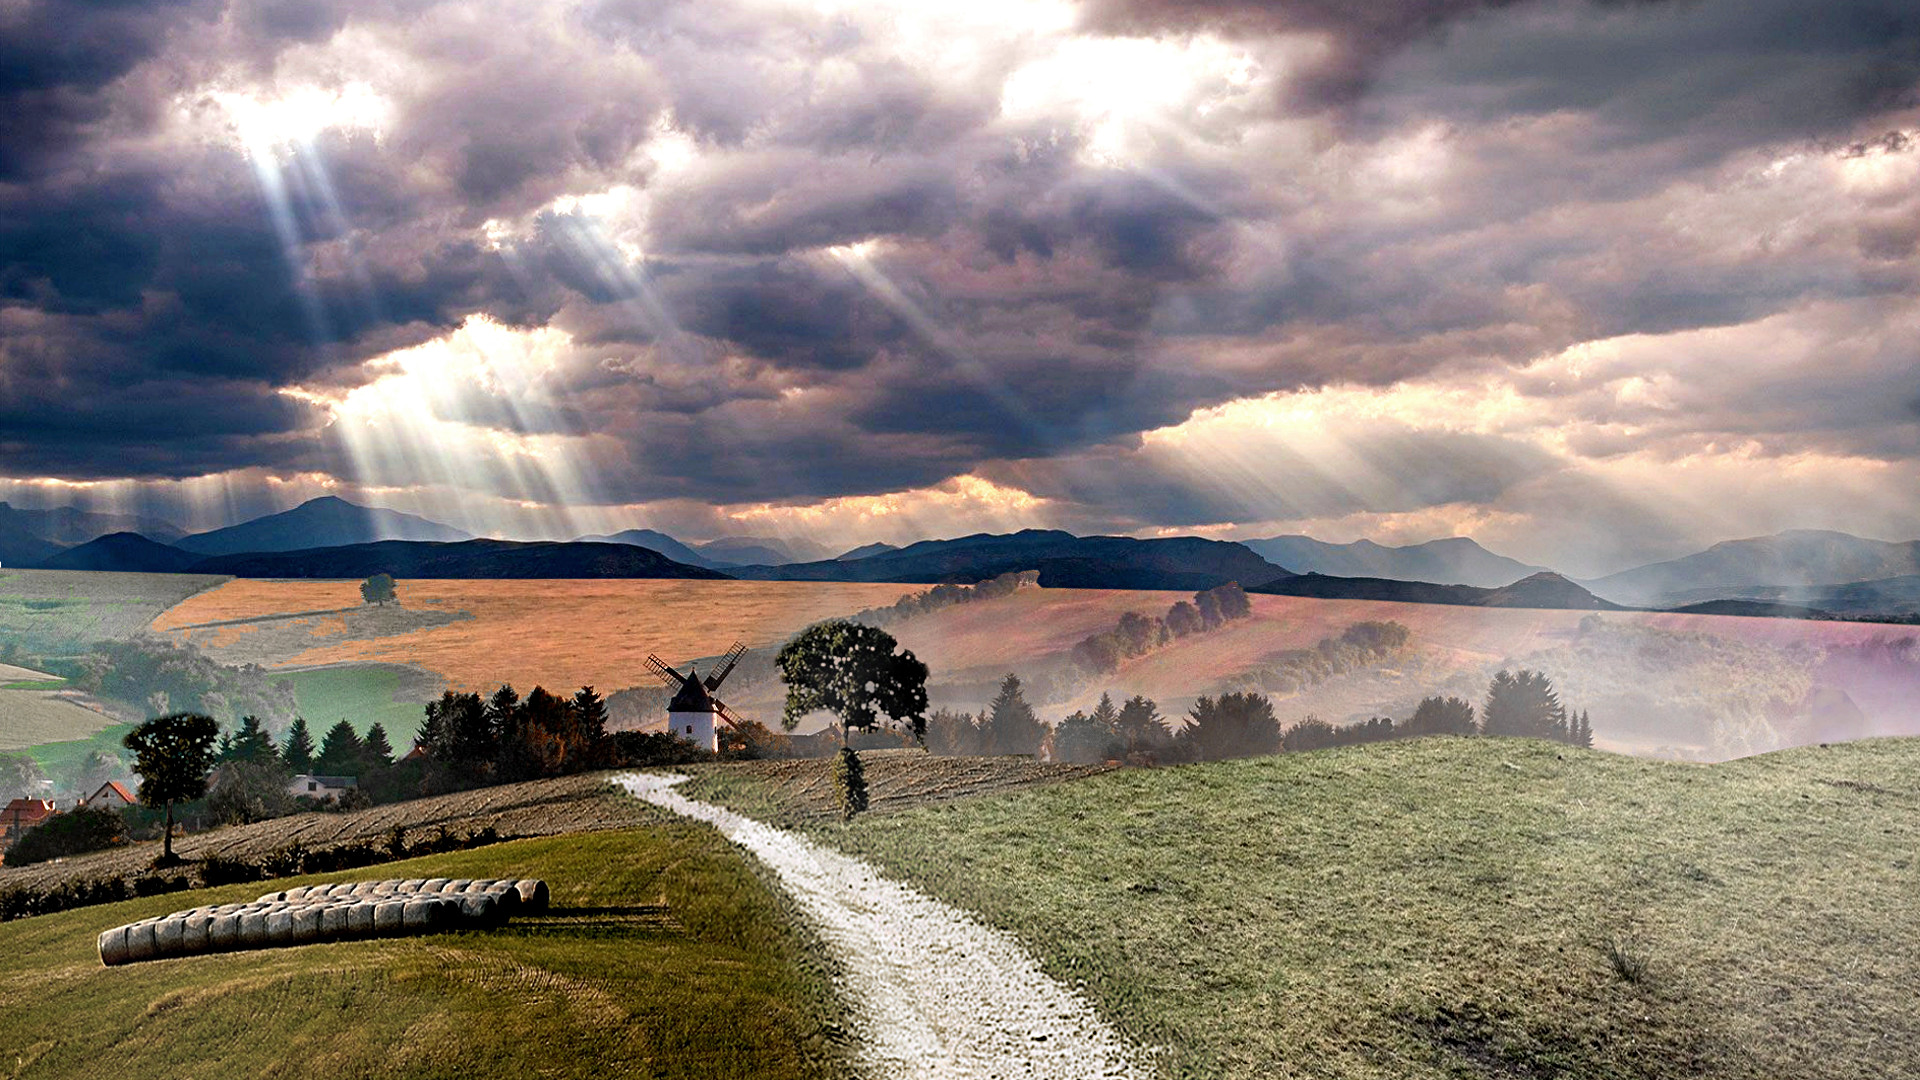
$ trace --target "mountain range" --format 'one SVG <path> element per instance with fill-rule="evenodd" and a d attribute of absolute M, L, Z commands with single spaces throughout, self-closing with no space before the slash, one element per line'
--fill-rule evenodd
<path fill-rule="evenodd" d="M 1727 541 L 1683 558 L 1651 564 L 1582 583 L 1596 594 L 1626 605 L 1651 607 L 1726 598 L 1762 598 L 1748 595 L 1757 587 L 1796 588 L 1845 585 L 1920 574 L 1920 541 L 1889 543 L 1832 531 L 1794 530 L 1770 536 Z"/>
<path fill-rule="evenodd" d="M 1451 537 L 1407 546 L 1386 546 L 1364 539 L 1349 544 L 1333 544 L 1302 535 L 1286 535 L 1240 542 L 1267 560 L 1300 573 L 1353 578 L 1377 578 L 1496 588 L 1548 570 L 1493 553 L 1466 537 Z"/>
<path fill-rule="evenodd" d="M 207 556 L 327 548 L 389 540 L 409 540 L 450 542 L 474 539 L 464 531 L 412 515 L 386 509 L 362 506 L 328 495 L 308 501 L 292 509 L 179 539 L 173 546 Z"/>
<path fill-rule="evenodd" d="M 1043 586 L 1196 590 L 1234 580 L 1251 590 L 1279 594 L 1475 605 L 1593 609 L 1640 607 L 1708 613 L 1796 616 L 1899 616 L 1920 613 L 1920 542 L 1890 543 L 1828 531 L 1802 530 L 1720 543 L 1702 552 L 1579 583 L 1487 550 L 1464 536 L 1396 547 L 1365 540 L 1339 545 L 1293 534 L 1234 543 L 1185 536 L 1150 540 L 1038 530 L 921 541 L 902 547 L 873 542 L 838 554 L 807 541 L 735 536 L 690 545 L 655 529 L 636 529 L 569 542 L 520 542 L 474 538 L 459 529 L 408 514 L 323 496 L 282 512 L 189 536 L 162 520 L 73 509 L 21 510 L 0 501 L 0 565 L 56 569 L 215 573 L 260 577 L 354 577 L 382 571 L 413 577 L 734 577 L 773 580 L 933 583 L 981 581 L 1014 570 L 1038 570 Z"/>

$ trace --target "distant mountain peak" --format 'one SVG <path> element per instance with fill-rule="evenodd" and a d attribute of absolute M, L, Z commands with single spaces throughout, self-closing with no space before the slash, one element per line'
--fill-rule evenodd
<path fill-rule="evenodd" d="M 472 539 L 470 533 L 417 516 L 385 508 L 363 506 L 332 494 L 310 499 L 293 508 L 178 540 L 176 547 L 203 555 L 218 555 L 288 551 L 396 540 L 452 542 Z"/>

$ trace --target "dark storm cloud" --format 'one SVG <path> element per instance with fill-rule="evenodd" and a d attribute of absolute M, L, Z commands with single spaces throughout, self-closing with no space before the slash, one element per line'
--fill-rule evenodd
<path fill-rule="evenodd" d="M 1395 512 L 1502 499 L 1545 462 L 1496 439 L 1357 431 L 1347 439 L 1359 461 L 1413 478 L 1390 494 L 1329 479 L 1282 445 L 1269 491 L 1239 491 L 1133 446 L 1133 437 L 1238 397 L 1342 383 L 1382 386 L 1459 368 L 1518 366 L 1584 340 L 1744 323 L 1815 304 L 1911 294 L 1920 201 L 1895 179 L 1840 199 L 1822 161 L 1904 162 L 1920 56 L 1913 14 L 1895 3 L 1411 0 L 1389 3 L 1092 0 L 1081 23 L 1094 34 L 1225 35 L 1266 72 L 1240 97 L 1195 103 L 1233 83 L 1215 72 L 1166 115 L 1072 94 L 1002 113 L 1002 86 L 1061 45 L 1021 32 L 902 28 L 946 11 L 700 3 L 314 5 L 254 0 L 228 5 L 26 5 L 0 20 L 0 223 L 0 435 L 10 473 L 178 476 L 227 468 L 309 466 L 326 452 L 317 412 L 278 392 L 290 386 L 342 391 L 379 377 L 367 359 L 445 334 L 470 316 L 573 335 L 538 411 L 468 395 L 437 415 L 482 429 L 593 434 L 588 483 L 606 500 L 798 501 L 929 486 L 975 469 L 1070 504 L 1087 519 L 1180 526 L 1258 512 Z M 1608 400 L 1605 386 L 1537 393 L 1598 457 L 1630 418 L 1676 449 L 1710 437 L 1894 454 L 1899 353 L 1863 351 L 1842 386 L 1878 395 L 1874 406 L 1788 378 L 1729 388 L 1685 371 L 1671 412 Z M 219 94 L 338 88 L 368 82 L 390 109 L 376 132 L 349 126 L 251 163 L 224 132 Z M 599 211 L 556 198 L 630 190 L 629 208 Z M 1866 313 L 1828 341 L 1877 337 L 1890 316 Z M 501 462 L 473 462 L 474 484 L 520 485 Z M 262 178 L 285 185 L 288 218 L 276 224 Z M 679 156 L 653 153 L 669 121 Z M 149 402 L 185 398 L 205 407 L 162 411 Z"/>

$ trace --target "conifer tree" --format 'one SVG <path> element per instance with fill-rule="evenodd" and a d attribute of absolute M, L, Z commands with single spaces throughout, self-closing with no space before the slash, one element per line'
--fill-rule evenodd
<path fill-rule="evenodd" d="M 383 724 L 376 722 L 369 729 L 363 744 L 363 760 L 375 769 L 383 768 L 392 764 L 394 759 L 394 752 Z"/>
<path fill-rule="evenodd" d="M 304 717 L 297 717 L 288 732 L 286 744 L 281 756 L 283 762 L 289 770 L 295 774 L 308 774 L 312 772 L 315 751 L 313 741 Z"/>
<path fill-rule="evenodd" d="M 239 728 L 232 737 L 227 760 L 260 762 L 279 757 L 279 752 L 271 735 L 256 716 L 249 715 L 242 717 Z"/>
<path fill-rule="evenodd" d="M 1010 673 L 1005 677 L 998 693 L 985 711 L 984 740 L 988 753 L 1014 755 L 1032 755 L 1038 753 L 1047 730 L 1025 698 L 1021 683 L 1017 676 Z"/>
<path fill-rule="evenodd" d="M 326 775 L 357 775 L 363 759 L 364 744 L 349 721 L 342 719 L 330 728 L 323 737 L 317 754 L 314 759 L 315 771 Z"/>

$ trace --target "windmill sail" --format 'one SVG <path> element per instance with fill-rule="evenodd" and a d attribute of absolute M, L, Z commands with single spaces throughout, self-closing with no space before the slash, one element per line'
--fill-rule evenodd
<path fill-rule="evenodd" d="M 710 692 L 716 690 L 736 666 L 747 650 L 743 643 L 736 641 L 721 661 L 715 673 L 705 678 L 705 685 Z"/>

